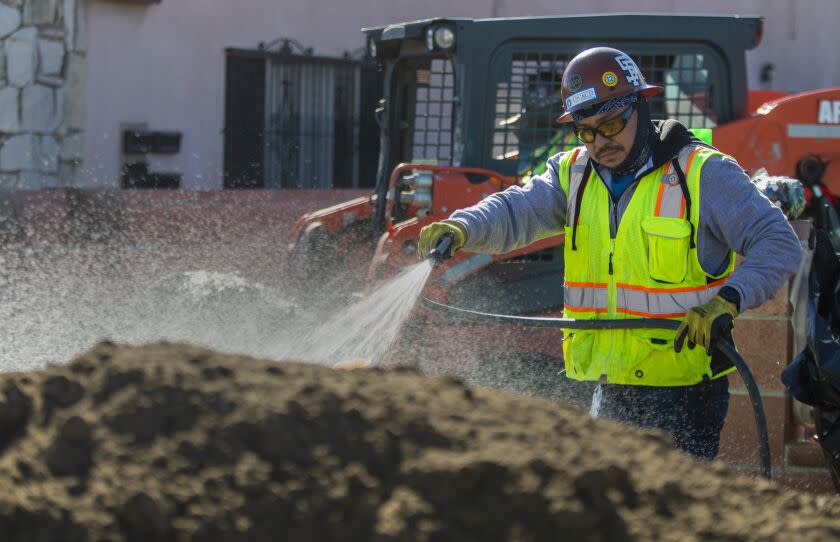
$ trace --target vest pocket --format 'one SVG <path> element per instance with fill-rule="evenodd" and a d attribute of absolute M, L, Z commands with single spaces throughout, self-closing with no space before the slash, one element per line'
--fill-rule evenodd
<path fill-rule="evenodd" d="M 563 330 L 564 334 L 563 343 L 564 364 L 567 377 L 577 380 L 584 379 L 593 360 L 593 352 L 595 336 L 595 331 L 589 330 Z"/>
<path fill-rule="evenodd" d="M 648 268 L 650 277 L 656 281 L 668 283 L 682 283 L 687 273 L 691 231 L 690 221 L 676 218 L 656 217 L 647 217 L 642 222 L 642 228 L 648 241 Z"/>
<path fill-rule="evenodd" d="M 676 334 L 676 330 L 640 329 L 629 331 L 630 341 L 628 356 L 630 362 L 625 368 L 627 382 L 632 383 L 657 386 L 670 385 L 690 385 L 699 381 L 703 375 L 708 373 L 708 359 L 702 346 L 698 346 L 691 350 L 686 347 L 679 354 L 674 351 L 673 343 Z"/>

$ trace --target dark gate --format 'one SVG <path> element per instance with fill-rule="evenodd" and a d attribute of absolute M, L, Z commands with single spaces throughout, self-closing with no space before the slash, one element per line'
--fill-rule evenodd
<path fill-rule="evenodd" d="M 345 58 L 328 58 L 288 52 L 249 51 L 229 49 L 227 53 L 228 76 L 227 81 L 225 148 L 225 188 L 350 188 L 374 186 L 379 148 L 379 130 L 374 118 L 374 110 L 382 92 L 382 77 L 373 63 Z"/>
<path fill-rule="evenodd" d="M 265 93 L 265 58 L 234 55 L 228 55 L 226 61 L 225 127 L 224 134 L 224 188 L 263 188 L 264 172 L 263 164 Z"/>

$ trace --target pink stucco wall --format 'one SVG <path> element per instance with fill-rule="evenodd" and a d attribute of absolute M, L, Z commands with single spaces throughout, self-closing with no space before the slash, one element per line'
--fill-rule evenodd
<path fill-rule="evenodd" d="M 151 129 L 183 131 L 182 152 L 176 156 L 157 159 L 149 165 L 156 171 L 182 172 L 184 189 L 213 189 L 222 187 L 224 88 L 224 48 L 233 46 L 249 48 L 278 37 L 290 37 L 315 48 L 316 54 L 337 55 L 364 45 L 360 27 L 438 16 L 474 17 L 550 15 L 611 12 L 717 13 L 761 15 L 767 19 L 764 42 L 748 56 L 751 84 L 756 87 L 761 64 L 772 61 L 776 67 L 776 87 L 790 92 L 840 84 L 840 68 L 834 26 L 840 18 L 840 3 L 833 0 L 808 0 L 806 11 L 797 0 L 707 0 L 701 3 L 691 0 L 591 0 L 587 2 L 555 0 L 423 0 L 356 0 L 338 3 L 332 0 L 241 0 L 234 2 L 209 2 L 205 0 L 163 0 L 158 4 L 141 5 L 105 0 L 90 0 L 85 155 L 83 180 L 85 185 L 117 186 L 119 122 L 146 122 Z"/>

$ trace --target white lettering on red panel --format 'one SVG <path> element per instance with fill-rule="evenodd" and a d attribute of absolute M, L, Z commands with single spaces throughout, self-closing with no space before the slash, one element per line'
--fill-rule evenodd
<path fill-rule="evenodd" d="M 821 100 L 819 104 L 818 123 L 823 124 L 840 124 L 840 100 Z"/>

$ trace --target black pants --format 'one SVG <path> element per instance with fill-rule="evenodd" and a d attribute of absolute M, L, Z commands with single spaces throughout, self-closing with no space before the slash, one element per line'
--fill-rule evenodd
<path fill-rule="evenodd" d="M 595 418 L 606 418 L 639 426 L 659 428 L 668 433 L 678 448 L 704 459 L 714 459 L 718 454 L 721 432 L 727 414 L 729 402 L 729 385 L 726 376 L 712 381 L 705 381 L 693 386 L 677 387 L 659 387 L 601 384 L 594 391 L 590 414 Z"/>

